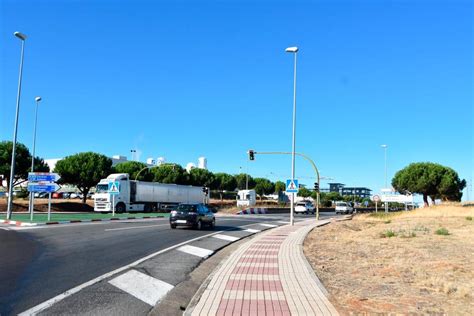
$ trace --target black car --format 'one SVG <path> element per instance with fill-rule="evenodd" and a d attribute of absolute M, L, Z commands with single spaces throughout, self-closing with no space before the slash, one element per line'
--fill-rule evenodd
<path fill-rule="evenodd" d="M 170 213 L 170 226 L 173 230 L 178 226 L 183 226 L 192 227 L 200 230 L 203 226 L 207 226 L 213 228 L 215 227 L 215 217 L 211 210 L 210 210 L 203 204 L 197 203 L 199 204 L 180 204 L 177 208 Z"/>

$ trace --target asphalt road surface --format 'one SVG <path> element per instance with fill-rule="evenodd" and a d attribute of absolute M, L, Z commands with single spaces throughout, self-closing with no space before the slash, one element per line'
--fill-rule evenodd
<path fill-rule="evenodd" d="M 0 224 L 0 315 L 11 315 L 20 313 L 70 289 L 111 271 L 120 268 L 148 255 L 195 238 L 209 234 L 212 230 L 170 229 L 167 219 L 159 219 L 90 223 L 49 226 L 42 226 L 38 228 L 13 228 Z M 277 216 L 247 216 L 217 217 L 215 231 L 230 230 L 252 224 L 278 222 L 288 220 L 288 214 Z M 330 214 L 322 214 L 322 218 L 326 217 Z M 301 218 L 311 217 L 297 215 Z"/>

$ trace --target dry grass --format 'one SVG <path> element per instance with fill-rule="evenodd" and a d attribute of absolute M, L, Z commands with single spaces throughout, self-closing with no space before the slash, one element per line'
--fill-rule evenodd
<path fill-rule="evenodd" d="M 304 245 L 305 253 L 319 277 L 331 294 L 331 300 L 342 314 L 350 314 L 399 313 L 466 315 L 472 315 L 474 310 L 474 222 L 466 218 L 474 216 L 474 207 L 453 206 L 440 206 L 408 212 L 402 212 L 373 216 L 366 214 L 355 216 L 352 221 L 337 222 L 315 230 L 308 235 Z M 449 231 L 449 235 L 437 235 L 436 230 L 443 228 Z"/>

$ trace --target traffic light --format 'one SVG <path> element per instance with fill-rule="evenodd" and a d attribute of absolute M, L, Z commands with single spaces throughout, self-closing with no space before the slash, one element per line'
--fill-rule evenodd
<path fill-rule="evenodd" d="M 254 155 L 254 151 L 253 150 L 249 150 L 248 152 L 249 156 L 249 160 L 253 160 L 252 161 L 255 159 Z"/>
<path fill-rule="evenodd" d="M 209 192 L 209 189 L 207 187 L 203 187 L 202 190 L 203 193 L 207 196 Z"/>
<path fill-rule="evenodd" d="M 317 192 L 319 192 L 319 183 L 315 182 L 314 185 L 314 190 Z"/>

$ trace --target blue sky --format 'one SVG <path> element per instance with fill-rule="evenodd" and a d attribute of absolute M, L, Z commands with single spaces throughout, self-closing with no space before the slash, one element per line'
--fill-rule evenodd
<path fill-rule="evenodd" d="M 166 1 L 18 1 L 4 0 L 0 2 L 0 140 L 12 140 L 20 45 L 12 33 L 17 30 L 27 34 L 18 141 L 32 146 L 34 97 L 42 95 L 38 124 L 37 154 L 45 158 L 61 157 L 83 151 L 94 151 L 109 155 L 121 154 L 130 157 L 130 149 L 138 149 L 142 162 L 148 157 L 166 157 L 167 161 L 185 164 L 207 156 L 210 170 L 237 173 L 241 170 L 273 180 L 284 180 L 291 175 L 291 156 L 257 156 L 255 161 L 247 162 L 246 151 L 291 151 L 293 57 L 283 50 L 289 46 L 298 45 L 297 114 L 296 150 L 313 157 L 323 176 L 348 185 L 366 186 L 376 191 L 384 184 L 384 155 L 380 144 L 388 144 L 388 178 L 411 162 L 431 161 L 452 167 L 470 182 L 473 176 L 473 4 L 470 0 L 422 1 Z M 313 173 L 307 162 L 297 159 L 296 173 L 303 183 L 312 184 Z"/>

